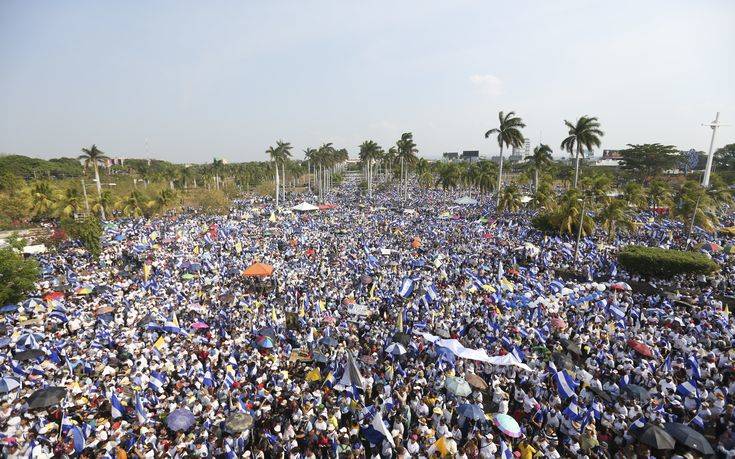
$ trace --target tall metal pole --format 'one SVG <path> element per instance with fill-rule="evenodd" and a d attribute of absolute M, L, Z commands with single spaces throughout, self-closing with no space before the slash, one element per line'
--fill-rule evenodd
<path fill-rule="evenodd" d="M 698 196 L 693 213 L 687 237 L 687 242 L 686 240 L 687 247 L 689 246 L 693 229 L 695 222 L 695 220 L 702 195 L 704 193 L 700 193 Z"/>
<path fill-rule="evenodd" d="M 702 124 L 703 126 L 707 126 L 712 129 L 712 133 L 707 160 L 705 171 L 703 177 L 702 186 L 708 189 L 709 185 L 712 164 L 713 162 L 713 149 L 717 127 L 725 126 L 727 125 L 719 123 L 719 118 L 720 112 L 717 112 L 715 120 L 709 124 Z"/>
<path fill-rule="evenodd" d="M 583 225 L 584 217 L 586 209 L 586 196 L 582 201 L 583 203 L 582 210 L 580 218 L 580 222 L 578 230 L 575 244 L 575 248 L 573 260 L 576 263 L 578 257 L 579 245 L 581 237 Z"/>
<path fill-rule="evenodd" d="M 90 211 L 88 200 L 88 196 L 87 194 L 85 182 L 83 178 L 81 180 L 85 205 L 87 215 L 89 215 Z"/>

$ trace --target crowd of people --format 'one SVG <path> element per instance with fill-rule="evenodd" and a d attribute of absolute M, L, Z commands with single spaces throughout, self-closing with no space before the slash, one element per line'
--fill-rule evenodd
<path fill-rule="evenodd" d="M 677 278 L 670 282 L 632 277 L 615 261 L 619 247 L 631 243 L 681 248 L 704 242 L 727 244 L 726 236 L 695 231 L 693 244 L 682 225 L 640 214 L 641 229 L 610 241 L 603 235 L 582 238 L 577 261 L 572 237 L 546 235 L 532 228 L 529 213 L 496 215 L 488 198 L 475 205 L 455 205 L 452 193 L 414 188 L 408 198 L 379 193 L 369 202 L 349 183 L 328 196 L 330 203 L 312 211 L 288 211 L 304 197 L 296 196 L 281 210 L 268 198 L 238 200 L 226 217 L 193 212 L 152 219 L 126 219 L 106 222 L 101 257 L 93 259 L 74 242 L 38 257 L 43 272 L 35 293 L 25 302 L 0 307 L 0 446 L 5 457 L 174 458 L 207 457 L 315 458 L 554 457 L 598 458 L 735 456 L 734 326 L 725 303 L 735 288 L 733 256 L 720 252 L 709 253 L 723 268 L 711 278 Z"/>

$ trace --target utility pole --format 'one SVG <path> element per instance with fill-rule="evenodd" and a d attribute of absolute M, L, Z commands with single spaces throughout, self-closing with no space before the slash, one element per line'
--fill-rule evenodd
<path fill-rule="evenodd" d="M 702 124 L 702 126 L 709 126 L 712 130 L 712 134 L 709 149 L 705 171 L 703 177 L 702 186 L 707 189 L 709 186 L 711 170 L 713 159 L 713 147 L 715 139 L 715 135 L 718 127 L 727 126 L 726 124 L 719 123 L 719 118 L 720 112 L 716 112 L 716 117 L 714 121 L 708 124 Z"/>
<path fill-rule="evenodd" d="M 91 214 L 90 213 L 90 210 L 88 201 L 88 197 L 86 189 L 86 185 L 83 177 L 81 180 L 85 205 L 87 215 Z"/>

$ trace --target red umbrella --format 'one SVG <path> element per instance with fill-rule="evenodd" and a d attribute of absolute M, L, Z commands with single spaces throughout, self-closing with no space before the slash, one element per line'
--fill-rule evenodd
<path fill-rule="evenodd" d="M 555 328 L 562 330 L 566 329 L 567 328 L 567 324 L 561 318 L 555 317 L 551 319 L 551 325 Z"/>
<path fill-rule="evenodd" d="M 628 346 L 640 354 L 646 357 L 653 357 L 653 352 L 651 348 L 647 345 L 641 342 L 634 340 L 628 340 L 627 342 Z"/>
<path fill-rule="evenodd" d="M 45 301 L 58 300 L 62 299 L 64 298 L 64 294 L 62 292 L 54 291 L 45 295 L 43 298 Z"/>
<path fill-rule="evenodd" d="M 209 328 L 209 326 L 205 323 L 201 321 L 197 321 L 191 325 L 191 327 L 198 330 L 205 329 Z"/>

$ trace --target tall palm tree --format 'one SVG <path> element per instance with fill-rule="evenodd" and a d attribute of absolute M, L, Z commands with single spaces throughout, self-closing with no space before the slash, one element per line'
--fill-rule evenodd
<path fill-rule="evenodd" d="M 317 150 L 313 148 L 308 148 L 304 150 L 304 155 L 306 159 L 307 163 L 307 186 L 310 194 L 312 190 L 311 185 L 311 180 L 312 168 L 314 167 L 315 159 L 317 152 Z"/>
<path fill-rule="evenodd" d="M 518 118 L 513 111 L 506 113 L 500 111 L 498 116 L 499 120 L 499 127 L 488 130 L 485 134 L 485 138 L 489 138 L 492 135 L 497 134 L 497 140 L 500 150 L 500 159 L 499 164 L 496 205 L 500 206 L 500 195 L 502 183 L 503 163 L 503 155 L 504 147 L 519 147 L 523 145 L 524 139 L 520 129 L 526 127 L 519 116 Z"/>
<path fill-rule="evenodd" d="M 513 212 L 517 211 L 521 205 L 521 194 L 520 190 L 516 184 L 512 184 L 502 190 L 501 195 L 498 206 L 498 212 L 508 211 Z"/>
<path fill-rule="evenodd" d="M 283 188 L 282 192 L 284 201 L 286 197 L 286 164 L 289 160 L 291 156 L 291 151 L 292 147 L 289 142 L 284 142 L 278 139 L 277 143 L 277 147 L 280 151 L 279 155 L 281 166 L 283 173 L 282 178 Z"/>
<path fill-rule="evenodd" d="M 578 182 L 580 158 L 584 149 L 590 150 L 594 147 L 599 147 L 601 143 L 600 139 L 604 134 L 596 117 L 590 117 L 586 115 L 579 118 L 575 124 L 565 120 L 565 124 L 568 129 L 568 136 L 561 142 L 561 148 L 570 153 L 575 155 L 575 170 L 573 187 L 576 189 Z"/>
<path fill-rule="evenodd" d="M 638 209 L 644 209 L 648 203 L 648 199 L 643 186 L 636 182 L 627 182 L 622 193 L 622 199 L 630 206 L 632 206 Z"/>
<path fill-rule="evenodd" d="M 140 191 L 134 190 L 127 196 L 122 198 L 118 205 L 123 215 L 129 217 L 140 217 L 144 215 L 144 209 L 146 206 L 146 200 Z"/>
<path fill-rule="evenodd" d="M 571 235 L 575 234 L 579 227 L 580 220 L 582 220 L 582 236 L 588 236 L 594 231 L 595 225 L 592 218 L 587 218 L 581 219 L 582 212 L 588 213 L 582 200 L 586 199 L 582 193 L 576 189 L 571 189 L 562 195 L 558 206 L 553 215 L 553 226 L 557 228 L 561 234 L 566 233 Z"/>
<path fill-rule="evenodd" d="M 112 208 L 114 204 L 112 193 L 108 190 L 106 190 L 102 193 L 101 197 L 96 200 L 92 205 L 92 210 L 95 212 L 100 212 L 105 211 Z"/>
<path fill-rule="evenodd" d="M 653 179 L 648 188 L 648 195 L 651 201 L 651 204 L 656 208 L 671 205 L 672 191 L 667 182 L 660 179 Z"/>
<path fill-rule="evenodd" d="M 67 188 L 60 197 L 57 203 L 57 211 L 62 216 L 71 216 L 80 211 L 83 205 L 77 188 Z"/>
<path fill-rule="evenodd" d="M 373 185 L 373 165 L 376 159 L 378 159 L 382 153 L 382 150 L 377 143 L 371 140 L 367 140 L 359 146 L 359 156 L 361 160 L 365 165 L 368 197 L 372 199 Z"/>
<path fill-rule="evenodd" d="M 401 180 L 402 198 L 407 196 L 407 191 L 408 173 L 407 166 L 413 163 L 416 159 L 416 154 L 418 151 L 411 132 L 406 132 L 401 135 L 401 139 L 397 141 L 396 145 L 398 150 L 398 157 L 401 169 Z"/>
<path fill-rule="evenodd" d="M 542 182 L 538 188 L 535 191 L 530 202 L 531 206 L 537 209 L 548 208 L 553 204 L 554 193 L 550 185 L 546 182 Z"/>
<path fill-rule="evenodd" d="M 212 172 L 214 176 L 215 185 L 215 189 L 219 190 L 220 186 L 220 178 L 222 172 L 224 168 L 224 160 L 215 158 L 214 157 L 212 165 Z"/>
<path fill-rule="evenodd" d="M 498 175 L 498 167 L 494 162 L 486 160 L 476 162 L 476 172 L 474 178 L 477 189 L 482 193 L 487 193 L 493 191 Z"/>
<path fill-rule="evenodd" d="M 318 170 L 319 192 L 319 201 L 324 202 L 325 189 L 327 185 L 325 170 L 328 172 L 328 168 L 329 168 L 335 153 L 335 149 L 332 143 L 330 142 L 322 145 L 317 151 L 316 158 Z"/>
<path fill-rule="evenodd" d="M 95 181 L 97 190 L 98 198 L 101 198 L 101 184 L 99 176 L 99 165 L 104 163 L 108 158 L 94 143 L 91 147 L 82 149 L 83 154 L 77 157 L 84 162 L 85 169 L 91 164 L 93 167 L 95 175 Z M 100 211 L 101 219 L 105 221 L 105 212 L 103 208 Z"/>
<path fill-rule="evenodd" d="M 629 208 L 628 203 L 623 199 L 615 198 L 608 201 L 597 214 L 597 218 L 601 225 L 607 232 L 610 241 L 614 240 L 618 229 L 630 230 L 634 228 L 632 217 Z"/>
<path fill-rule="evenodd" d="M 719 222 L 716 213 L 716 204 L 711 194 L 708 189 L 703 187 L 697 182 L 692 180 L 687 180 L 681 187 L 677 194 L 677 202 L 679 203 L 674 210 L 674 215 L 681 221 L 691 226 L 695 224 L 708 231 L 713 231 Z"/>
<path fill-rule="evenodd" d="M 52 213 L 55 203 L 54 194 L 50 185 L 46 182 L 35 182 L 30 191 L 32 202 L 32 208 L 34 216 L 42 218 L 48 217 Z"/>
<path fill-rule="evenodd" d="M 279 162 L 281 159 L 281 155 L 282 153 L 280 149 L 276 147 L 270 146 L 266 151 L 267 156 L 268 154 L 275 167 L 275 205 L 277 209 L 279 205 L 280 189 L 280 185 Z"/>
<path fill-rule="evenodd" d="M 458 164 L 454 163 L 443 163 L 439 165 L 438 174 L 437 185 L 441 185 L 444 190 L 456 189 L 461 179 L 461 170 Z"/>
<path fill-rule="evenodd" d="M 384 175 L 385 181 L 391 180 L 393 179 L 392 172 L 392 168 L 395 163 L 398 156 L 398 149 L 394 146 L 388 149 L 384 154 L 383 160 L 384 162 Z"/>
<path fill-rule="evenodd" d="M 534 148 L 533 154 L 530 159 L 534 169 L 534 189 L 538 192 L 539 182 L 539 171 L 548 167 L 552 162 L 552 150 L 547 144 L 541 144 Z"/>

